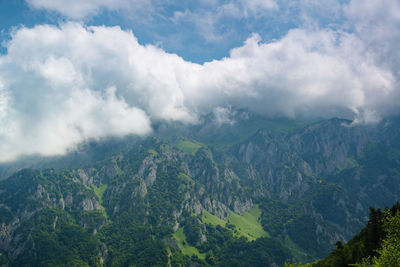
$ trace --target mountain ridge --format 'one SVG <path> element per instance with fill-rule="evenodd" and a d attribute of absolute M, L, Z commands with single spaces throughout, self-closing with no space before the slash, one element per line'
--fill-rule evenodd
<path fill-rule="evenodd" d="M 160 253 L 160 262 L 180 261 L 183 265 L 191 263 L 217 265 L 228 258 L 216 258 L 215 252 L 220 251 L 222 256 L 238 242 L 244 248 L 254 246 L 265 249 L 268 257 L 273 243 L 282 250 L 270 263 L 281 265 L 288 261 L 312 261 L 327 255 L 338 240 L 345 242 L 360 230 L 367 219 L 369 206 L 385 207 L 398 200 L 400 179 L 399 160 L 398 124 L 395 119 L 384 121 L 378 125 L 349 126 L 349 121 L 336 118 L 312 123 L 301 127 L 295 125 L 286 132 L 269 130 L 261 127 L 247 136 L 221 146 L 216 146 L 205 141 L 219 130 L 206 126 L 212 134 L 208 135 L 194 127 L 193 133 L 189 128 L 175 130 L 175 136 L 162 138 L 164 129 L 158 136 L 141 139 L 133 138 L 114 147 L 110 144 L 94 145 L 98 160 L 89 160 L 74 166 L 38 171 L 23 170 L 0 183 L 0 208 L 13 219 L 1 218 L 2 225 L 0 249 L 5 251 L 11 261 L 32 257 L 24 254 L 32 237 L 22 233 L 33 231 L 23 224 L 43 212 L 68 219 L 78 232 L 96 231 L 91 256 L 80 257 L 80 261 L 109 265 L 123 259 L 127 262 L 136 262 L 144 259 L 134 257 L 128 245 L 125 252 L 110 253 L 117 241 L 104 233 L 123 233 L 117 227 L 123 222 L 132 221 L 131 233 L 142 231 L 145 240 L 149 240 L 148 247 L 141 247 L 146 251 L 152 247 Z M 258 219 L 263 228 L 270 236 L 254 243 L 235 237 L 229 227 L 208 226 L 200 218 L 205 210 L 222 219 L 226 219 L 231 211 L 240 214 L 250 210 L 255 204 L 259 205 L 261 213 Z M 204 260 L 186 256 L 170 235 L 189 222 L 200 231 L 195 237 L 194 247 L 206 255 Z M 29 185 L 29 179 L 33 174 L 35 186 L 25 189 L 29 197 L 25 200 L 9 188 L 14 181 L 16 189 L 21 182 Z M 28 201 L 36 202 L 37 209 L 17 207 Z M 138 250 L 137 238 L 125 241 Z M 220 237 L 223 243 L 215 243 L 211 233 Z M 195 132 L 205 134 L 205 138 L 197 141 Z M 89 229 L 85 220 L 97 222 Z M 238 122 L 228 127 L 245 127 Z M 97 188 L 104 188 L 102 194 L 96 194 Z M 15 207 L 8 203 L 9 198 L 14 200 Z M 158 236 L 152 242 L 150 236 Z M 68 195 L 71 190 L 76 193 Z"/>

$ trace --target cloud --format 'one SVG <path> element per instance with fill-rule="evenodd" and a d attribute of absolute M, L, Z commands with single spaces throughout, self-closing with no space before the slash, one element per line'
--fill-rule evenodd
<path fill-rule="evenodd" d="M 171 20 L 173 21 L 176 26 L 182 23 L 188 23 L 193 25 L 197 33 L 201 36 L 208 42 L 218 42 L 223 41 L 224 38 L 232 32 L 230 31 L 219 31 L 218 27 L 220 16 L 220 12 L 216 13 L 205 10 L 194 12 L 188 10 L 182 11 L 176 11 L 173 16 Z"/>
<path fill-rule="evenodd" d="M 90 0 L 86 1 L 78 0 L 56 0 L 58 1 L 50 0 L 25 0 L 32 8 L 39 9 L 44 9 L 50 11 L 56 12 L 65 16 L 72 19 L 82 19 L 93 16 L 97 15 L 104 10 L 112 10 L 110 11 L 129 9 L 130 11 L 145 10 L 151 13 L 153 5 L 151 0 Z"/>
<path fill-rule="evenodd" d="M 102 10 L 121 10 L 129 8 L 133 10 L 141 9 L 149 11 L 153 9 L 153 0 L 92 0 L 88 1 L 74 0 L 59 0 L 55 1 L 51 0 L 25 0 L 32 8 L 39 9 L 43 9 L 56 12 L 72 19 L 81 19 L 99 14 Z M 239 7 L 243 16 L 262 15 L 263 12 L 270 10 L 274 10 L 278 9 L 278 5 L 275 0 L 235 0 L 221 6 L 232 6 Z M 206 5 L 204 6 L 213 7 L 218 6 L 218 0 L 204 0 L 199 2 L 199 6 Z M 162 3 L 157 1 L 156 5 L 161 6 L 165 6 L 171 3 L 171 2 Z"/>
<path fill-rule="evenodd" d="M 175 11 L 171 19 L 177 26 L 183 22 L 192 24 L 200 35 L 208 42 L 220 42 L 225 40 L 236 34 L 236 30 L 232 27 L 227 27 L 226 24 L 231 24 L 232 22 L 227 23 L 226 20 L 234 20 L 258 18 L 261 17 L 268 16 L 270 11 L 276 11 L 278 8 L 278 4 L 273 0 L 238 0 L 234 1 L 230 1 L 222 4 L 214 3 L 212 8 L 195 8 L 195 10 L 187 9 L 183 11 Z"/>
<path fill-rule="evenodd" d="M 8 46 L 8 55 L 0 57 L 0 108 L 1 112 L 0 121 L 0 161 L 13 159 L 22 154 L 34 154 L 53 155 L 62 154 L 73 148 L 81 142 L 90 139 L 98 139 L 109 136 L 121 136 L 129 134 L 137 134 L 141 135 L 151 133 L 151 123 L 148 115 L 141 109 L 128 104 L 123 96 L 118 95 L 112 80 L 117 78 L 110 76 L 111 82 L 100 81 L 101 75 L 113 68 L 112 62 L 101 62 L 102 53 L 106 53 L 108 42 L 99 34 L 95 35 L 90 29 L 86 29 L 77 24 L 69 24 L 61 29 L 49 26 L 39 26 L 32 29 L 22 29 L 15 33 L 12 40 Z M 96 64 L 106 63 L 107 66 L 96 68 Z M 114 33 L 115 29 L 109 29 L 108 37 Z M 91 53 L 91 46 L 97 45 L 97 49 Z M 102 45 L 98 46 L 101 41 Z"/>
<path fill-rule="evenodd" d="M 377 60 L 382 64 L 389 64 L 391 68 L 395 68 L 400 72 L 400 55 L 397 51 L 400 40 L 400 5 L 399 1 L 393 0 L 372 0 L 368 1 L 352 0 L 349 4 L 344 7 L 344 11 L 348 19 L 351 26 L 357 34 L 363 41 L 369 50 L 373 50 Z"/>
<path fill-rule="evenodd" d="M 390 44 L 384 49 L 375 49 L 381 42 L 364 35 L 357 27 L 365 22 L 351 16 L 351 5 L 348 6 L 349 20 L 354 20 L 356 31 L 350 32 L 328 29 L 293 29 L 280 39 L 265 43 L 256 33 L 248 38 L 242 46 L 232 49 L 228 57 L 201 64 L 191 63 L 174 54 L 168 53 L 155 46 L 139 44 L 133 33 L 116 27 L 97 26 L 91 27 L 76 23 L 68 23 L 58 26 L 43 25 L 15 30 L 6 46 L 8 52 L 0 57 L 0 161 L 12 160 L 21 155 L 32 154 L 55 155 L 65 153 L 86 140 L 130 134 L 144 135 L 150 133 L 152 120 L 180 121 L 187 123 L 197 123 L 200 115 L 211 112 L 223 122 L 230 119 L 227 107 L 233 106 L 246 107 L 268 116 L 326 116 L 346 116 L 362 122 L 376 121 L 379 117 L 399 111 L 399 85 L 398 62 L 396 58 L 388 64 L 383 59 L 394 52 L 395 44 Z M 394 29 L 392 35 L 383 35 L 388 41 L 397 40 L 398 31 L 391 25 L 398 22 L 395 17 L 387 22 L 387 27 Z"/>
<path fill-rule="evenodd" d="M 348 34 L 340 34 L 330 31 L 322 31 L 312 32 L 305 30 L 298 29 L 290 31 L 283 39 L 270 43 L 261 43 L 259 36 L 255 35 L 246 41 L 245 45 L 232 50 L 229 58 L 205 64 L 200 76 L 202 81 L 202 90 L 208 90 L 213 92 L 213 99 L 220 101 L 224 100 L 233 105 L 249 106 L 258 111 L 270 115 L 279 114 L 292 117 L 299 114 L 308 115 L 317 114 L 323 116 L 342 116 L 349 111 L 355 114 L 361 114 L 362 110 L 378 108 L 394 90 L 394 77 L 390 71 L 376 66 L 365 50 L 362 43 L 353 36 Z M 213 100 L 204 99 L 205 103 Z"/>
<path fill-rule="evenodd" d="M 96 14 L 101 11 L 101 9 L 105 8 L 113 10 L 114 9 L 120 8 L 123 2 L 119 0 L 115 1 L 103 0 L 81 1 L 77 0 L 61 0 L 57 1 L 47 0 L 26 0 L 29 5 L 34 8 L 39 9 L 44 9 L 57 12 L 71 18 L 75 19 L 79 19 Z"/>
<path fill-rule="evenodd" d="M 239 8 L 240 6 L 243 11 L 243 16 L 246 17 L 255 15 L 256 16 L 260 16 L 267 11 L 273 10 L 277 10 L 278 9 L 278 5 L 276 1 L 274 0 L 241 0 L 238 2 Z"/>
<path fill-rule="evenodd" d="M 220 125 L 226 124 L 230 125 L 234 125 L 236 122 L 233 118 L 233 116 L 237 113 L 231 108 L 233 107 L 230 106 L 226 107 L 216 107 L 213 111 L 214 119 L 217 125 L 222 126 Z"/>

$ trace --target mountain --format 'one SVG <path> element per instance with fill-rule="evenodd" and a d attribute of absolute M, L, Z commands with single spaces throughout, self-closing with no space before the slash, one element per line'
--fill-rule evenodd
<path fill-rule="evenodd" d="M 283 266 L 285 262 L 314 261 L 328 255 L 338 241 L 345 242 L 360 230 L 368 219 L 369 206 L 386 207 L 396 202 L 400 195 L 400 118 L 394 117 L 373 125 L 353 125 L 350 121 L 336 118 L 327 120 L 297 121 L 286 119 L 269 119 L 242 109 L 235 109 L 229 119 L 221 122 L 212 114 L 205 116 L 198 125 L 159 122 L 155 126 L 154 136 L 146 138 L 131 137 L 94 142 L 84 145 L 75 152 L 66 156 L 54 158 L 33 158 L 0 166 L 3 177 L 10 173 L 14 174 L 0 182 L 0 263 L 6 266 L 54 265 L 77 266 L 126 266 L 130 265 L 166 266 Z"/>
<path fill-rule="evenodd" d="M 398 203 L 391 208 L 385 210 L 370 208 L 370 216 L 367 225 L 345 245 L 340 242 L 336 243 L 337 248 L 332 251 L 328 257 L 311 264 L 305 265 L 311 267 L 330 267 L 363 266 L 399 266 L 400 262 L 400 212 L 400 204 Z M 285 266 L 301 267 L 303 265 L 291 264 Z"/>

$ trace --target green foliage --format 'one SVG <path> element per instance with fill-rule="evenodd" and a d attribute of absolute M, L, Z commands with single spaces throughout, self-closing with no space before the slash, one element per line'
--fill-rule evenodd
<path fill-rule="evenodd" d="M 198 249 L 190 244 L 187 240 L 185 233 L 183 228 L 180 228 L 172 235 L 174 239 L 178 242 L 178 245 L 184 255 L 192 256 L 194 255 L 201 259 L 205 259 L 205 255 L 204 253 L 200 253 Z"/>
<path fill-rule="evenodd" d="M 312 264 L 311 263 L 305 264 L 304 265 L 300 263 L 285 263 L 285 267 L 312 267 Z"/>
<path fill-rule="evenodd" d="M 274 239 L 262 237 L 250 242 L 244 237 L 237 237 L 232 230 L 222 226 L 220 221 L 212 220 L 219 223 L 217 224 L 206 224 L 206 228 L 204 232 L 207 241 L 197 247 L 201 253 L 206 253 L 206 262 L 211 265 L 220 266 L 263 266 L 274 263 L 282 265 L 285 260 L 291 256 L 289 251 L 278 241 Z"/>
<path fill-rule="evenodd" d="M 13 217 L 13 216 L 12 212 L 8 209 L 6 207 L 2 206 L 1 208 L 0 206 L 0 222 L 10 223 L 8 222 L 12 221 Z"/>
<path fill-rule="evenodd" d="M 194 155 L 203 145 L 200 143 L 192 141 L 184 140 L 185 141 L 181 141 L 175 145 L 180 150 L 188 154 Z"/>
<path fill-rule="evenodd" d="M 219 226 L 225 227 L 226 223 L 225 221 L 212 214 L 205 210 L 204 209 L 201 218 L 202 222 L 206 224 L 210 224 L 214 226 L 220 225 Z"/>
<path fill-rule="evenodd" d="M 379 209 L 370 208 L 370 218 L 366 227 L 357 235 L 346 244 L 344 246 L 338 243 L 336 249 L 332 251 L 328 257 L 313 264 L 312 267 L 325 267 L 366 266 L 400 266 L 400 229 L 400 217 L 398 213 L 400 210 L 400 204 L 396 204 L 389 210 L 384 213 Z"/>
<path fill-rule="evenodd" d="M 105 184 L 99 187 L 98 187 L 94 185 L 93 188 L 94 188 L 94 192 L 96 195 L 99 201 L 101 207 L 100 208 L 102 213 L 105 218 L 108 218 L 108 216 L 104 207 L 102 204 L 103 204 L 103 197 L 104 193 L 109 185 Z"/>
<path fill-rule="evenodd" d="M 89 188 L 87 188 L 78 182 L 71 171 L 57 171 L 50 169 L 51 170 L 40 171 L 25 169 L 15 174 L 6 180 L 1 182 L 1 188 L 7 189 L 7 194 L 0 194 L 0 203 L 8 207 L 8 212 L 14 213 L 20 208 L 22 202 L 27 205 L 23 207 L 28 211 L 33 211 L 39 208 L 44 200 L 42 197 L 47 196 L 51 199 L 59 199 L 64 196 L 71 195 L 78 201 L 82 199 L 95 197 L 95 193 Z M 32 194 L 36 194 L 38 197 L 32 197 Z M 66 206 L 66 209 L 70 209 L 71 207 Z"/>
<path fill-rule="evenodd" d="M 83 228 L 77 224 L 73 217 L 64 211 L 53 209 L 44 209 L 36 214 L 29 222 L 21 227 L 25 229 L 30 229 L 30 233 L 33 249 L 25 251 L 23 255 L 16 260 L 13 264 L 20 266 L 32 265 L 37 266 L 96 266 L 98 263 L 98 257 L 100 250 L 100 243 L 97 237 L 88 229 Z"/>
<path fill-rule="evenodd" d="M 158 165 L 157 174 L 157 178 L 152 186 L 148 188 L 148 193 L 146 196 L 145 200 L 148 204 L 150 213 L 148 216 L 149 223 L 154 225 L 158 225 L 162 224 L 161 218 L 172 220 L 172 215 L 174 211 L 180 206 L 184 198 L 184 192 L 180 190 L 182 182 L 190 183 L 190 181 L 183 181 L 179 179 L 181 171 L 178 167 L 167 163 Z"/>
<path fill-rule="evenodd" d="M 239 111 L 235 125 L 221 125 L 218 129 L 212 119 L 205 125 L 195 126 L 182 134 L 172 133 L 172 144 L 178 142 L 175 148 L 153 137 L 122 144 L 119 149 L 100 147 L 93 149 L 101 154 L 96 156 L 100 161 L 84 161 L 89 166 L 83 170 L 91 180 L 84 180 L 77 169 L 63 170 L 22 170 L 0 184 L 0 223 L 8 225 L 18 217 L 19 222 L 12 226 L 14 246 L 24 244 L 24 253 L 10 263 L 11 265 L 70 266 L 97 266 L 102 258 L 107 266 L 254 266 L 283 265 L 285 261 L 310 261 L 327 254 L 333 247 L 331 238 L 340 225 L 345 227 L 341 235 L 360 230 L 359 220 L 365 217 L 367 202 L 383 206 L 398 195 L 399 159 L 399 141 L 394 139 L 395 149 L 380 141 L 367 144 L 340 139 L 340 134 L 350 138 L 352 129 L 330 128 L 331 123 L 304 128 L 289 120 L 269 120 Z M 389 264 L 386 259 L 396 257 L 398 238 L 389 234 L 390 223 L 383 224 L 384 214 L 379 210 L 372 209 L 368 225 L 360 234 L 344 245 L 340 243 L 327 259 L 317 262 L 312 266 L 344 266 L 382 261 L 381 265 Z M 242 199 L 260 203 L 244 214 L 230 213 L 225 221 L 204 210 L 200 217 L 192 214 L 201 205 L 222 210 L 224 205 L 230 208 Z M 100 210 L 85 211 L 89 199 L 97 209 L 96 198 L 100 204 Z M 8 260 L 5 253 L 0 250 L 0 265 Z M 182 227 L 172 234 L 172 228 L 178 222 Z M 364 145 L 368 148 L 360 152 L 355 152 Z M 359 199 L 361 187 L 365 198 Z M 88 183 L 102 186 L 87 187 Z M 320 177 L 315 177 L 315 173 L 322 173 Z M 378 177 L 379 186 L 375 186 Z M 286 266 L 304 266 L 294 264 Z M 297 131 L 294 135 L 287 133 Z"/>
<path fill-rule="evenodd" d="M 0 251 L 0 266 L 7 266 L 11 263 L 10 262 L 6 254 L 7 253 L 1 250 Z"/>
<path fill-rule="evenodd" d="M 150 228 L 137 221 L 134 215 L 128 213 L 124 213 L 114 219 L 112 223 L 103 228 L 100 234 L 108 249 L 107 266 L 165 266 L 168 260 L 166 248 L 160 237 L 168 233 L 167 229 L 157 228 Z"/>
<path fill-rule="evenodd" d="M 268 200 L 260 201 L 261 217 L 261 223 L 263 227 L 271 236 L 285 241 L 285 243 L 299 259 L 311 261 L 327 255 L 332 248 L 331 240 L 328 237 L 324 239 L 320 237 L 317 238 L 317 230 L 318 225 L 333 231 L 332 226 L 329 226 L 328 221 L 338 224 L 346 224 L 345 212 L 342 206 L 337 205 L 337 199 L 344 195 L 342 187 L 337 184 L 333 184 L 323 181 L 320 183 L 315 183 L 302 198 L 290 199 L 286 201 L 274 200 Z M 310 214 L 311 209 L 322 215 L 323 219 L 317 217 Z"/>
<path fill-rule="evenodd" d="M 148 153 L 155 157 L 159 156 L 158 155 L 157 151 L 156 151 L 153 149 L 148 149 L 148 151 L 147 149 Z"/>
<path fill-rule="evenodd" d="M 260 220 L 261 212 L 258 205 L 254 205 L 249 211 L 245 212 L 241 215 L 231 212 L 230 213 L 227 219 L 227 223 L 234 225 L 237 232 L 237 235 L 242 236 L 250 240 L 255 240 L 261 237 L 269 237 L 269 234 L 263 230 Z"/>
<path fill-rule="evenodd" d="M 395 215 L 393 215 L 388 212 L 384 222 L 384 229 L 386 233 L 386 236 L 382 243 L 382 248 L 378 250 L 378 256 L 375 256 L 373 260 L 373 265 L 378 267 L 395 266 L 400 266 L 400 217 L 399 210 L 397 210 Z"/>
<path fill-rule="evenodd" d="M 267 266 L 273 264 L 283 265 L 285 260 L 290 257 L 290 252 L 282 246 L 280 242 L 276 240 L 268 238 L 260 238 L 253 242 L 249 242 L 244 238 L 233 238 L 223 244 L 220 250 L 214 253 L 216 266 Z"/>
<path fill-rule="evenodd" d="M 258 206 L 259 205 L 254 205 L 250 210 L 240 215 L 232 211 L 231 211 L 229 215 L 225 221 L 219 218 L 205 210 L 204 209 L 201 217 L 202 223 L 210 224 L 214 226 L 218 225 L 230 229 L 232 232 L 232 234 L 238 237 L 243 237 L 250 241 L 256 240 L 257 238 L 264 237 L 269 237 L 268 232 L 264 231 L 260 222 L 261 211 Z"/>
<path fill-rule="evenodd" d="M 179 173 L 178 178 L 179 178 L 184 181 L 189 182 L 187 181 L 191 182 L 195 182 L 195 180 L 191 177 L 188 175 L 184 173 Z"/>
<path fill-rule="evenodd" d="M 200 224 L 197 218 L 191 216 L 185 220 L 183 225 L 183 229 L 186 239 L 187 243 L 192 246 L 196 246 L 196 244 L 200 242 L 200 237 L 201 233 Z"/>

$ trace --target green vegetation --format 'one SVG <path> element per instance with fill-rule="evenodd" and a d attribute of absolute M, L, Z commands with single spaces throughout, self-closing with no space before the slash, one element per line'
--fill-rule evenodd
<path fill-rule="evenodd" d="M 224 227 L 232 231 L 235 236 L 240 237 L 244 237 L 250 241 L 256 240 L 257 238 L 264 237 L 269 237 L 269 234 L 265 231 L 264 231 L 260 222 L 261 211 L 258 206 L 259 205 L 254 205 L 249 211 L 245 212 L 241 215 L 231 211 L 229 215 L 225 221 L 219 218 L 205 210 L 204 209 L 201 218 L 202 222 L 206 224 L 210 224 L 214 226 L 219 226 Z"/>
<path fill-rule="evenodd" d="M 199 251 L 206 253 L 206 262 L 211 265 L 216 266 L 268 266 L 274 264 L 283 265 L 283 263 L 290 255 L 289 251 L 277 240 L 269 238 L 260 238 L 254 241 L 250 242 L 244 237 L 235 237 L 230 230 L 219 225 L 215 226 L 207 223 L 206 230 L 207 243 L 206 242 L 199 246 Z"/>
<path fill-rule="evenodd" d="M 357 266 L 361 267 L 372 266 L 377 267 L 396 266 L 400 266 L 400 204 L 398 203 L 384 212 L 379 209 L 370 208 L 370 218 L 366 227 L 357 235 L 346 244 L 344 246 L 339 240 L 336 244 L 336 249 L 332 251 L 328 257 L 317 262 L 305 265 L 299 264 L 286 264 L 285 267 L 336 267 Z"/>
<path fill-rule="evenodd" d="M 178 176 L 178 178 L 184 181 L 195 182 L 193 178 L 186 174 L 182 172 L 183 173 L 179 173 Z"/>
<path fill-rule="evenodd" d="M 205 210 L 203 210 L 203 213 L 201 217 L 202 222 L 206 224 L 210 224 L 214 226 L 220 225 L 219 226 L 225 227 L 226 223 L 225 221 L 212 214 Z"/>
<path fill-rule="evenodd" d="M 176 144 L 176 148 L 177 148 L 182 151 L 188 154 L 194 155 L 203 145 L 200 143 L 193 141 L 183 140 L 185 141 L 180 141 L 180 142 Z"/>
<path fill-rule="evenodd" d="M 373 265 L 378 267 L 393 266 L 400 266 L 400 210 L 393 211 L 391 212 L 387 212 L 383 227 L 386 234 L 386 236 L 382 242 L 382 247 L 378 251 L 378 255 L 374 257 L 373 261 Z"/>
<path fill-rule="evenodd" d="M 241 215 L 237 214 L 233 212 L 230 213 L 227 219 L 227 223 L 235 226 L 234 230 L 237 235 L 242 236 L 250 240 L 255 240 L 261 237 L 270 237 L 268 233 L 263 230 L 260 220 L 261 212 L 258 205 L 254 205 L 248 212 L 245 212 Z"/>
<path fill-rule="evenodd" d="M 108 216 L 104 207 L 102 204 L 103 204 L 103 197 L 104 193 L 109 185 L 105 184 L 99 187 L 93 185 L 94 194 L 95 193 L 99 200 L 100 206 L 101 211 L 104 217 L 107 218 L 108 218 Z"/>
<path fill-rule="evenodd" d="M 113 218 L 113 222 L 102 229 L 100 235 L 103 242 L 107 245 L 108 253 L 106 266 L 163 266 L 168 261 L 166 248 L 160 237 L 169 233 L 166 229 L 162 227 L 152 228 L 148 227 L 137 221 L 135 214 L 129 213 L 124 213 L 119 216 Z"/>
<path fill-rule="evenodd" d="M 195 255 L 199 258 L 204 260 L 205 259 L 205 255 L 204 253 L 200 253 L 197 248 L 189 245 L 186 239 L 185 232 L 184 234 L 184 230 L 181 226 L 172 236 L 177 242 L 179 246 L 179 247 L 184 255 L 192 256 Z"/>
<path fill-rule="evenodd" d="M 0 251 L 0 266 L 8 266 L 10 262 L 9 261 L 7 257 L 5 252 L 1 250 Z"/>
<path fill-rule="evenodd" d="M 158 155 L 158 153 L 153 149 L 149 149 L 147 150 L 149 154 L 153 155 L 155 157 L 159 156 Z"/>
<path fill-rule="evenodd" d="M 104 193 L 106 190 L 108 186 L 109 185 L 105 184 L 99 187 L 95 186 L 94 184 L 94 187 L 93 185 L 94 191 L 100 202 L 101 205 L 102 203 L 102 201 Z"/>
<path fill-rule="evenodd" d="M 120 169 L 119 165 L 115 159 L 112 159 L 113 166 L 116 168 L 117 174 L 119 176 L 123 176 L 124 173 L 122 169 Z"/>
<path fill-rule="evenodd" d="M 33 250 L 28 250 L 24 252 L 24 256 L 18 258 L 13 264 L 17 266 L 96 266 L 99 260 L 97 256 L 100 252 L 100 243 L 97 237 L 92 233 L 93 229 L 91 227 L 83 228 L 77 223 L 73 217 L 66 212 L 54 209 L 44 209 L 35 215 L 23 228 L 32 229 L 31 236 L 35 246 Z"/>
<path fill-rule="evenodd" d="M 318 239 L 317 232 L 318 225 L 322 226 L 334 231 L 325 221 L 332 221 L 344 224 L 346 223 L 345 212 L 341 206 L 337 205 L 335 199 L 339 199 L 344 198 L 343 194 L 343 190 L 340 186 L 322 181 L 321 183 L 317 182 L 313 186 L 303 198 L 286 201 L 274 200 L 269 200 L 261 201 L 259 206 L 262 212 L 261 217 L 261 223 L 263 227 L 271 236 L 280 240 L 291 250 L 292 254 L 297 256 L 296 258 L 303 261 L 313 261 L 323 256 L 319 255 L 327 255 L 332 249 L 332 241 L 328 238 L 319 238 L 319 243 L 313 241 Z M 323 216 L 323 221 L 309 214 L 306 209 L 313 209 Z M 311 201 L 315 203 L 310 205 Z"/>
<path fill-rule="evenodd" d="M 283 240 L 282 242 L 284 246 L 290 250 L 290 253 L 294 256 L 292 257 L 300 261 L 307 261 L 314 260 L 316 259 L 311 259 L 300 246 L 295 243 L 290 237 L 289 235 L 286 235 Z"/>
<path fill-rule="evenodd" d="M 341 171 L 342 171 L 349 168 L 353 168 L 359 166 L 357 162 L 354 158 L 347 157 L 344 162 L 343 165 L 338 167 L 338 170 Z"/>
<path fill-rule="evenodd" d="M 284 128 L 285 121 L 258 121 L 259 117 L 238 116 L 235 125 L 221 125 L 217 130 L 214 121 L 177 132 L 171 131 L 169 143 L 158 137 L 144 138 L 120 145 L 120 149 L 96 156 L 102 160 L 69 169 L 23 170 L 0 182 L 0 223 L 6 230 L 1 237 L 10 249 L 0 252 L 0 265 L 21 266 L 33 265 L 60 266 L 99 266 L 101 261 L 106 266 L 232 266 L 283 266 L 285 262 L 311 262 L 332 252 L 328 258 L 308 264 L 314 266 L 344 266 L 367 263 L 383 266 L 398 264 L 389 261 L 398 257 L 398 234 L 399 222 L 397 213 L 372 209 L 367 228 L 346 244 L 338 242 L 333 252 L 332 236 L 342 240 L 361 228 L 370 202 L 382 208 L 398 198 L 400 137 L 398 131 L 385 127 L 386 137 L 370 144 L 363 129 L 355 127 L 337 127 L 342 120 L 304 127 L 287 122 L 290 127 Z M 242 207 L 249 201 L 259 204 L 241 215 L 231 211 L 224 220 L 214 216 L 237 204 Z M 96 147 L 95 152 L 107 152 L 106 148 Z M 181 227 L 174 233 L 172 227 L 178 223 Z M 98 186 L 88 187 L 88 181 Z M 195 215 L 203 208 L 202 215 Z"/>

